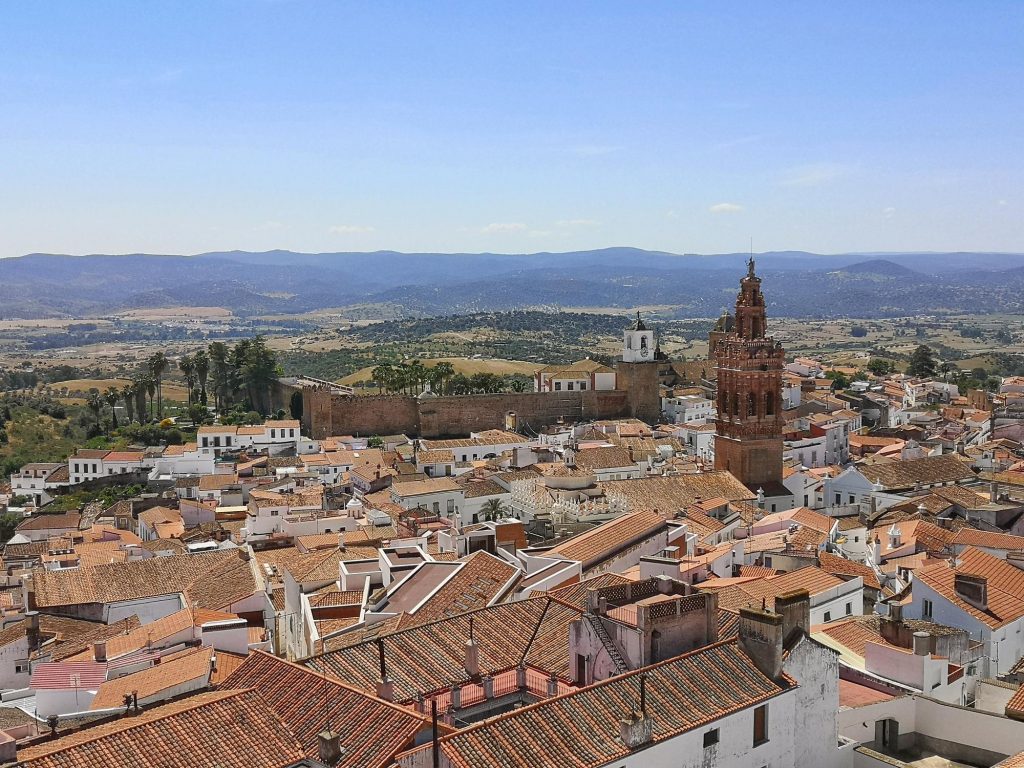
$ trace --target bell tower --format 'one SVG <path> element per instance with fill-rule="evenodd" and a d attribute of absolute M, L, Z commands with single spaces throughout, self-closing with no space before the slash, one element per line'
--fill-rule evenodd
<path fill-rule="evenodd" d="M 735 309 L 734 331 L 718 339 L 716 350 L 718 398 L 717 434 L 715 441 L 715 468 L 729 471 L 754 492 L 762 487 L 770 496 L 782 481 L 783 427 L 781 388 L 785 357 L 783 347 L 767 334 L 765 303 L 761 290 L 761 279 L 755 274 L 755 264 L 752 257 L 748 262 L 748 273 L 741 281 Z"/>
<path fill-rule="evenodd" d="M 654 331 L 648 328 L 642 320 L 638 309 L 633 325 L 624 331 L 623 350 L 622 358 L 624 362 L 649 362 L 655 359 L 655 336 Z"/>
<path fill-rule="evenodd" d="M 630 415 L 649 424 L 657 424 L 661 416 L 660 384 L 658 374 L 657 350 L 654 331 L 646 326 L 638 311 L 634 323 L 624 331 L 622 360 L 616 365 L 616 388 L 627 392 L 627 404 Z"/>

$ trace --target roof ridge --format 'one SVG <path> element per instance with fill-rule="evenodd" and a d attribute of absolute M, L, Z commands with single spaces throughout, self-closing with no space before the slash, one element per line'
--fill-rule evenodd
<path fill-rule="evenodd" d="M 132 728 L 133 724 L 146 725 L 161 721 L 173 716 L 196 709 L 205 705 L 241 695 L 250 692 L 258 696 L 259 692 L 252 688 L 242 689 L 226 689 L 222 691 L 203 691 L 192 697 L 185 697 L 173 702 L 166 702 L 161 706 L 169 706 L 177 704 L 190 698 L 194 700 L 204 697 L 201 701 L 195 701 L 191 705 L 182 707 L 171 712 L 159 713 L 149 719 L 140 722 L 138 718 L 127 718 L 119 717 L 109 723 L 125 722 L 124 727 L 116 730 L 92 734 L 75 743 L 75 747 L 94 742 Z M 60 738 L 37 746 L 41 747 L 45 744 L 56 748 L 33 756 L 32 761 L 67 748 L 63 745 L 59 744 Z M 82 733 L 91 726 L 84 726 L 81 730 L 72 731 L 61 735 L 68 736 Z"/>
<path fill-rule="evenodd" d="M 430 720 L 424 715 L 402 705 L 379 698 L 341 680 L 333 675 L 325 667 L 322 672 L 312 668 L 275 655 L 260 649 L 253 649 L 245 661 L 256 655 L 266 657 L 300 671 L 306 675 L 311 675 L 319 681 L 328 680 L 339 687 L 356 694 L 365 699 L 370 699 L 387 707 L 415 717 L 426 723 Z M 229 681 L 242 668 L 241 666 L 229 676 L 225 682 Z M 309 657 L 312 658 L 321 658 L 323 654 L 319 657 Z"/>

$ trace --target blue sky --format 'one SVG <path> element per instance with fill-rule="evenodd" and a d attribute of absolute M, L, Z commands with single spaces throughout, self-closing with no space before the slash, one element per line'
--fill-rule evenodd
<path fill-rule="evenodd" d="M 0 15 L 0 257 L 36 251 L 191 253 L 218 249 L 406 250 L 526 252 L 628 245 L 681 253 L 754 250 L 1024 250 L 1024 2 L 696 2 L 323 3 L 291 1 L 79 2 L 6 3 Z"/>

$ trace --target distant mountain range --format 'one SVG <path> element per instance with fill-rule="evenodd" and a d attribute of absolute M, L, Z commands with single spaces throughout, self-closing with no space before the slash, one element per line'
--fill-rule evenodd
<path fill-rule="evenodd" d="M 104 315 L 130 309 L 175 306 L 222 306 L 241 316 L 271 313 L 297 313 L 328 307 L 387 304 L 405 317 L 528 308 L 678 306 L 678 317 L 713 316 L 732 303 L 749 254 L 683 255 L 629 248 L 609 248 L 589 251 L 508 255 L 375 252 L 371 253 L 215 252 L 189 256 L 132 254 L 79 256 L 36 254 L 0 260 L 0 318 L 32 318 Z M 919 314 L 1021 312 L 1024 307 L 1024 254 L 977 253 L 821 254 L 794 251 L 755 254 L 773 315 L 797 317 L 877 317 Z"/>

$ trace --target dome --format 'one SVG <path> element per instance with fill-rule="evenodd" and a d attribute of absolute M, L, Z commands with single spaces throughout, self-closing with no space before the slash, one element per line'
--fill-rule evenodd
<path fill-rule="evenodd" d="M 731 313 L 725 310 L 717 322 L 714 328 L 715 331 L 731 333 L 735 330 L 735 319 Z"/>

